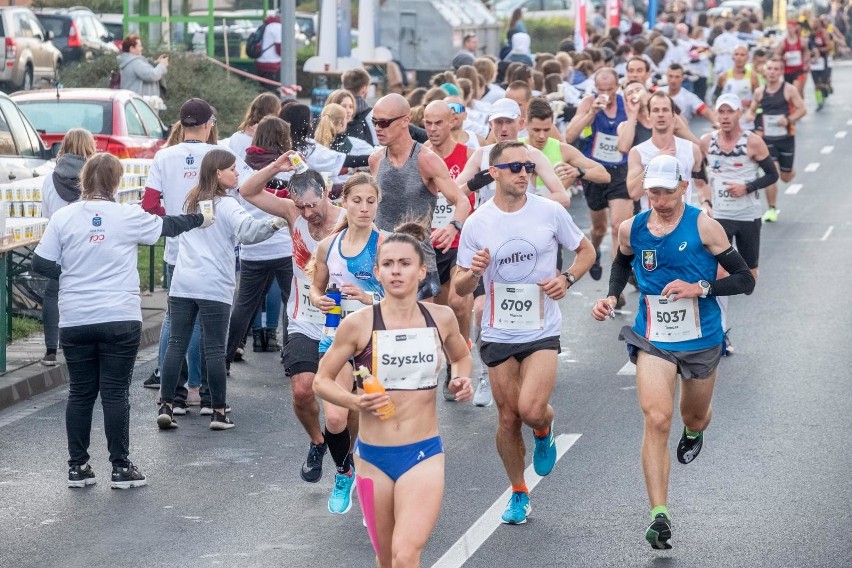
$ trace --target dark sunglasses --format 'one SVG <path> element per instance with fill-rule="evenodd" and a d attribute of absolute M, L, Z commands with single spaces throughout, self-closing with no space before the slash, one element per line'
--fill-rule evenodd
<path fill-rule="evenodd" d="M 466 110 L 464 106 L 460 103 L 448 103 L 449 108 L 450 108 L 454 115 L 455 114 L 460 114 L 465 112 Z"/>
<path fill-rule="evenodd" d="M 496 164 L 495 163 L 494 167 L 502 169 L 509 169 L 510 172 L 514 174 L 520 173 L 522 167 L 526 173 L 534 173 L 536 165 L 532 162 L 510 162 L 512 163 Z"/>
<path fill-rule="evenodd" d="M 389 119 L 380 119 L 372 118 L 371 120 L 374 126 L 375 127 L 379 127 L 383 129 L 387 129 L 392 123 L 408 115 L 402 115 L 397 117 Z"/>

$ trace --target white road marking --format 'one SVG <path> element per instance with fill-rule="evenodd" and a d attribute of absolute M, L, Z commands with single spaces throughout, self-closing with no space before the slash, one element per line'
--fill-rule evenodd
<path fill-rule="evenodd" d="M 823 154 L 829 154 L 834 151 L 834 146 L 830 145 L 826 145 L 821 149 L 820 153 Z"/>
<path fill-rule="evenodd" d="M 460 568 L 478 550 L 501 524 L 501 516 L 512 493 L 510 486 L 491 506 L 450 548 L 431 568 Z M 567 451 L 580 438 L 581 434 L 563 434 L 556 437 L 557 463 Z M 525 478 L 527 486 L 531 492 L 543 478 L 535 473 L 531 464 L 525 471 Z"/>
<path fill-rule="evenodd" d="M 820 163 L 816 162 L 811 162 L 813 163 L 809 163 L 805 168 L 804 171 L 809 173 L 816 172 L 820 165 Z"/>
<path fill-rule="evenodd" d="M 852 119 L 848 119 L 846 124 L 852 126 Z"/>
<path fill-rule="evenodd" d="M 833 225 L 830 225 L 820 240 L 824 242 L 825 241 L 827 240 L 833 231 L 834 227 Z"/>
<path fill-rule="evenodd" d="M 790 195 L 794 195 L 796 194 L 802 189 L 803 185 L 798 183 L 796 184 L 792 184 L 785 190 L 785 194 Z"/>
<path fill-rule="evenodd" d="M 636 375 L 636 365 L 629 361 L 617 372 L 617 375 L 624 376 Z"/>
<path fill-rule="evenodd" d="M 847 131 L 839 131 L 835 133 L 835 138 L 840 139 L 842 139 L 846 137 L 847 135 Z"/>

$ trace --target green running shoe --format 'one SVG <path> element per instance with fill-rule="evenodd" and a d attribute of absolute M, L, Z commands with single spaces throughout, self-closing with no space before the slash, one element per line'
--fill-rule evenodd
<path fill-rule="evenodd" d="M 669 542 L 671 538 L 671 521 L 665 513 L 658 513 L 651 524 L 646 530 L 645 537 L 653 549 L 660 550 L 667 550 L 673 548 Z"/>
<path fill-rule="evenodd" d="M 767 210 L 764 214 L 762 218 L 763 222 L 772 223 L 777 222 L 779 213 L 779 210 L 773 207 Z"/>

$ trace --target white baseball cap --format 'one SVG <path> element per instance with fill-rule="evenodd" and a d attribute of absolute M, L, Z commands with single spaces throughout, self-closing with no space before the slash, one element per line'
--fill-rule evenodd
<path fill-rule="evenodd" d="M 489 121 L 500 118 L 508 118 L 512 120 L 515 120 L 521 117 L 521 110 L 517 102 L 511 99 L 503 98 L 494 102 L 489 113 L 488 118 Z"/>
<path fill-rule="evenodd" d="M 644 174 L 643 189 L 649 189 L 656 188 L 675 189 L 682 180 L 680 169 L 680 164 L 676 158 L 670 155 L 665 154 L 654 157 L 647 165 Z"/>
<path fill-rule="evenodd" d="M 741 110 L 741 103 L 739 97 L 732 93 L 726 93 L 719 96 L 715 103 L 715 110 L 719 110 L 721 106 L 726 105 L 730 106 L 733 111 Z"/>

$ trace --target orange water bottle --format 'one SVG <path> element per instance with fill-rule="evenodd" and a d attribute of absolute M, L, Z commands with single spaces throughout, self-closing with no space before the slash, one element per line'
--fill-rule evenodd
<path fill-rule="evenodd" d="M 369 394 L 379 393 L 384 394 L 386 391 L 381 382 L 372 375 L 367 368 L 362 365 L 353 374 L 358 378 L 360 378 L 363 390 Z M 388 402 L 378 409 L 379 416 L 381 420 L 386 420 L 395 414 L 395 408 L 392 401 L 388 399 Z"/>

